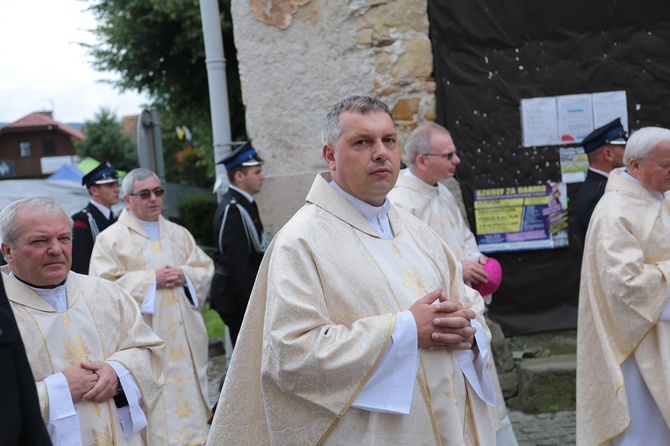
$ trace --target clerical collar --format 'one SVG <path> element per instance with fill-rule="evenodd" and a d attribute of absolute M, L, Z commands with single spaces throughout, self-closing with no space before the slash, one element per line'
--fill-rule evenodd
<path fill-rule="evenodd" d="M 421 182 L 427 186 L 434 189 L 438 188 L 438 185 L 432 185 L 426 182 L 417 176 L 408 168 L 406 168 L 404 174 L 406 176 L 415 179 Z"/>
<path fill-rule="evenodd" d="M 376 231 L 381 238 L 393 238 L 393 232 L 389 222 L 388 213 L 391 208 L 390 202 L 387 197 L 383 204 L 378 207 L 373 206 L 351 195 L 342 189 L 335 181 L 331 181 L 330 185 L 350 202 L 362 215 L 365 219 Z"/>
<path fill-rule="evenodd" d="M 94 205 L 105 217 L 105 218 L 109 219 L 112 211 L 108 208 L 97 202 L 93 200 L 90 200 L 90 203 Z"/>
<path fill-rule="evenodd" d="M 609 178 L 609 173 L 601 170 L 590 167 L 589 166 L 589 170 L 590 170 L 601 175 L 606 177 Z"/>
<path fill-rule="evenodd" d="M 248 193 L 245 191 L 238 188 L 231 184 L 230 183 L 229 187 L 234 190 L 238 192 L 244 196 L 251 204 L 254 200 L 253 196 Z"/>
<path fill-rule="evenodd" d="M 65 285 L 66 279 L 58 285 L 54 287 L 40 287 L 29 283 L 18 277 L 12 272 L 8 275 L 18 280 L 24 284 L 33 291 L 59 313 L 67 310 L 67 291 Z"/>
<path fill-rule="evenodd" d="M 651 192 L 654 196 L 661 200 L 665 199 L 665 194 L 651 189 L 645 185 L 636 178 L 631 175 L 627 172 L 623 171 L 621 175 L 622 177 L 637 183 L 641 185 Z"/>
<path fill-rule="evenodd" d="M 142 220 L 138 218 L 137 220 L 148 235 L 151 240 L 157 240 L 160 238 L 159 233 L 159 220 L 153 221 L 148 221 Z"/>

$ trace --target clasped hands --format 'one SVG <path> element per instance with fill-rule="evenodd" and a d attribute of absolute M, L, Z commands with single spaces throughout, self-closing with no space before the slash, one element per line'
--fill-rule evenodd
<path fill-rule="evenodd" d="M 413 315 L 417 326 L 419 347 L 434 350 L 452 349 L 465 350 L 472 348 L 476 331 L 470 322 L 476 316 L 474 311 L 463 307 L 460 302 L 447 299 L 442 293 L 442 289 L 438 288 L 414 303 L 409 309 Z M 434 302 L 439 299 L 438 304 Z"/>
<path fill-rule="evenodd" d="M 168 289 L 180 287 L 184 286 L 186 283 L 186 279 L 183 271 L 179 268 L 168 265 L 164 265 L 166 266 L 156 269 L 156 281 L 158 289 L 168 288 Z"/>
<path fill-rule="evenodd" d="M 103 402 L 113 397 L 116 393 L 118 386 L 119 380 L 114 369 L 107 363 L 103 361 L 87 361 L 77 365 L 73 366 L 62 372 L 68 383 L 73 402 L 78 403 L 83 400 L 93 400 L 97 402 Z"/>

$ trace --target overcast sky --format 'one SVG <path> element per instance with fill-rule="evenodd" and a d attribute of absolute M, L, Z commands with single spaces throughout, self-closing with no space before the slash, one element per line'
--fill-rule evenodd
<path fill-rule="evenodd" d="M 119 116 L 139 114 L 142 104 L 148 103 L 148 99 L 133 92 L 121 94 L 110 86 L 95 81 L 119 78 L 115 73 L 95 72 L 91 67 L 91 59 L 76 42 L 95 43 L 95 38 L 88 30 L 95 27 L 95 21 L 90 13 L 83 11 L 88 4 L 79 0 L 0 0 L 0 122 L 13 122 L 35 111 L 53 110 L 55 119 L 62 122 L 82 122 L 93 119 L 100 107 L 108 107 Z"/>

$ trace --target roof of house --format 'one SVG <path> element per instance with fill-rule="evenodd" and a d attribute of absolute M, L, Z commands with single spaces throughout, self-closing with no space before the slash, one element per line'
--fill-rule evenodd
<path fill-rule="evenodd" d="M 40 130 L 54 128 L 77 139 L 83 139 L 83 133 L 65 124 L 59 122 L 53 119 L 51 112 L 34 112 L 14 122 L 8 124 L 0 129 L 0 134 L 19 131 L 23 131 Z"/>

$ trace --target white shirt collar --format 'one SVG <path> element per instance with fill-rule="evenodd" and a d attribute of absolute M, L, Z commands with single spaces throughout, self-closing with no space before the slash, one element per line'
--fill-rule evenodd
<path fill-rule="evenodd" d="M 61 284 L 54 288 L 41 288 L 32 286 L 22 281 L 22 283 L 33 291 L 59 313 L 63 312 L 67 310 L 67 292 L 65 284 Z M 10 272 L 10 277 L 16 278 L 13 272 Z"/>
<path fill-rule="evenodd" d="M 383 204 L 378 207 L 373 206 L 351 195 L 342 189 L 335 181 L 331 181 L 330 183 L 332 187 L 348 200 L 362 215 L 365 219 L 376 231 L 381 238 L 393 238 L 393 232 L 391 228 L 388 216 L 388 213 L 391 208 L 391 204 L 387 197 Z"/>
<path fill-rule="evenodd" d="M 426 182 L 413 173 L 410 169 L 411 168 L 407 168 L 404 172 L 404 175 L 411 178 L 415 179 L 421 182 L 427 186 L 432 188 L 436 188 L 439 186 L 435 185 L 432 185 Z"/>
<path fill-rule="evenodd" d="M 93 200 L 90 200 L 90 203 L 94 205 L 108 220 L 112 211 L 108 208 L 97 202 Z"/>
<path fill-rule="evenodd" d="M 589 166 L 589 170 L 590 170 L 601 175 L 605 176 L 605 177 L 609 178 L 609 173 L 601 170 L 590 167 Z"/>
<path fill-rule="evenodd" d="M 230 183 L 229 187 L 234 190 L 238 192 L 244 196 L 251 204 L 254 200 L 253 196 L 248 193 L 247 192 L 240 189 L 231 184 Z"/>

